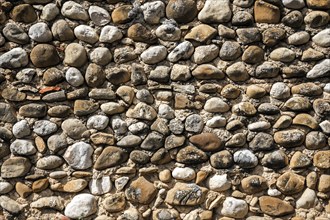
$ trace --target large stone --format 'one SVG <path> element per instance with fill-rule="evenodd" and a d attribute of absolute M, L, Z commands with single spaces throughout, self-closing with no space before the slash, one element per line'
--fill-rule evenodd
<path fill-rule="evenodd" d="M 61 12 L 63 16 L 74 20 L 80 20 L 85 21 L 89 20 L 89 16 L 87 12 L 82 5 L 79 4 L 73 1 L 68 1 L 64 3 L 61 9 Z"/>
<path fill-rule="evenodd" d="M 11 14 L 10 14 L 12 19 L 17 22 L 31 23 L 35 21 L 37 19 L 37 15 L 32 5 L 28 4 L 20 4 L 16 6 L 15 6 L 11 12 Z"/>
<path fill-rule="evenodd" d="M 207 0 L 204 4 L 204 5 L 203 9 L 199 12 L 198 17 L 199 20 L 204 23 L 225 23 L 231 20 L 232 13 L 229 0 Z"/>
<path fill-rule="evenodd" d="M 70 137 L 77 140 L 78 139 L 80 139 L 84 133 L 85 131 L 86 133 L 87 129 L 85 125 L 78 119 L 71 118 L 64 120 L 61 126 L 62 130 Z"/>
<path fill-rule="evenodd" d="M 30 162 L 27 158 L 21 157 L 12 157 L 4 161 L 1 167 L 1 177 L 4 178 L 12 178 L 21 177 L 27 174 L 29 171 L 31 167 L 31 163 Z"/>
<path fill-rule="evenodd" d="M 205 133 L 201 134 L 198 134 L 190 137 L 189 140 L 190 142 L 200 148 L 205 151 L 215 151 L 220 150 L 223 146 L 224 143 L 223 142 L 216 134 L 210 133 Z"/>
<path fill-rule="evenodd" d="M 143 177 L 139 177 L 139 178 L 132 182 L 128 188 L 125 191 L 126 198 L 130 201 L 134 203 L 143 204 L 149 204 L 155 197 L 157 193 L 157 190 L 154 185 Z"/>
<path fill-rule="evenodd" d="M 32 50 L 30 54 L 30 58 L 32 63 L 37 67 L 43 68 L 57 65 L 60 61 L 60 58 L 57 52 L 55 47 L 51 45 L 47 44 L 37 44 Z"/>
<path fill-rule="evenodd" d="M 15 68 L 19 68 L 23 67 L 27 65 L 29 61 L 28 56 L 25 50 L 21 48 L 15 48 L 5 53 L 0 56 L 0 67 L 2 68 L 6 68 L 10 69 Z"/>
<path fill-rule="evenodd" d="M 249 146 L 252 150 L 257 151 L 261 150 L 262 151 L 266 150 L 270 150 L 274 148 L 274 140 L 272 135 L 262 132 L 258 133 L 257 133 L 255 137 L 250 141 Z"/>
<path fill-rule="evenodd" d="M 29 37 L 21 27 L 14 23 L 7 23 L 5 27 L 4 27 L 2 32 L 5 38 L 6 38 L 10 41 L 20 44 L 27 44 L 29 41 Z"/>
<path fill-rule="evenodd" d="M 174 19 L 176 22 L 181 23 L 187 23 L 193 20 L 197 14 L 198 10 L 197 12 L 196 1 L 194 0 L 189 0 L 185 1 L 181 0 L 170 0 L 166 7 L 166 16 L 171 19 Z"/>
<path fill-rule="evenodd" d="M 306 3 L 307 1 L 307 5 L 309 8 L 318 9 L 330 9 L 330 2 L 327 0 L 307 0 Z"/>
<path fill-rule="evenodd" d="M 83 142 L 78 142 L 74 144 L 68 147 L 68 148 L 63 156 L 64 158 L 71 167 L 75 169 L 82 170 L 86 169 L 92 166 L 92 161 L 91 157 L 94 151 L 94 150 L 91 145 L 87 144 Z"/>
<path fill-rule="evenodd" d="M 11 123 L 15 123 L 17 120 L 16 116 L 16 112 L 14 108 L 9 104 L 2 102 L 0 102 L 0 121 L 5 122 Z"/>
<path fill-rule="evenodd" d="M 93 214 L 97 211 L 97 202 L 96 198 L 93 195 L 85 193 L 83 194 L 79 194 L 74 197 L 73 198 L 66 206 L 64 212 L 67 217 L 74 219 L 78 219 L 85 218 Z"/>
<path fill-rule="evenodd" d="M 262 212 L 271 216 L 278 217 L 279 217 L 290 214 L 294 212 L 294 207 L 289 203 L 282 200 L 281 199 L 268 196 L 263 196 L 259 198 L 259 204 Z"/>
<path fill-rule="evenodd" d="M 316 196 L 316 192 L 314 190 L 307 188 L 305 190 L 299 199 L 297 200 L 296 205 L 297 208 L 301 208 L 308 209 L 313 208 L 318 201 Z"/>
<path fill-rule="evenodd" d="M 287 148 L 290 148 L 301 145 L 304 142 L 305 138 L 305 133 L 297 129 L 291 129 L 289 130 L 285 130 L 276 132 L 274 135 L 274 139 L 276 143 Z"/>
<path fill-rule="evenodd" d="M 36 153 L 36 149 L 32 141 L 30 140 L 16 139 L 15 141 L 11 143 L 10 147 L 10 151 L 15 155 L 22 155 L 26 156 L 31 155 Z"/>
<path fill-rule="evenodd" d="M 223 192 L 228 190 L 231 188 L 231 184 L 230 179 L 229 179 L 227 174 L 223 174 L 221 175 L 215 174 L 207 180 L 207 185 L 209 189 L 218 192 Z"/>
<path fill-rule="evenodd" d="M 313 42 L 317 45 L 321 47 L 329 47 L 330 45 L 330 39 L 329 41 L 330 33 L 330 28 L 323 30 L 317 33 L 312 39 Z M 330 3 L 329 4 L 330 6 Z"/>
<path fill-rule="evenodd" d="M 105 148 L 104 149 L 101 154 L 97 159 L 94 165 L 94 168 L 97 170 L 104 170 L 104 169 L 112 167 L 117 166 L 123 163 L 128 159 L 128 155 L 125 151 L 120 148 L 110 146 Z"/>
<path fill-rule="evenodd" d="M 192 43 L 188 41 L 183 41 L 183 42 L 177 45 L 168 55 L 167 59 L 171 62 L 176 62 L 182 59 L 183 60 L 189 59 L 193 53 L 194 51 L 194 47 Z"/>
<path fill-rule="evenodd" d="M 70 66 L 76 67 L 80 67 L 84 65 L 86 63 L 87 59 L 87 54 L 85 48 L 81 45 L 77 43 L 72 43 L 68 45 L 65 50 L 65 54 L 64 63 Z"/>
<path fill-rule="evenodd" d="M 54 209 L 60 211 L 62 211 L 64 208 L 64 199 L 59 196 L 52 196 L 48 197 L 44 197 L 40 198 L 37 200 L 33 202 L 32 201 L 30 206 L 33 208 L 44 209 L 51 208 L 49 209 Z"/>
<path fill-rule="evenodd" d="M 254 194 L 262 191 L 268 188 L 266 179 L 264 177 L 256 175 L 252 175 L 250 176 L 245 178 L 241 180 L 241 186 L 244 192 L 248 194 Z"/>
<path fill-rule="evenodd" d="M 201 187 L 195 184 L 188 184 L 177 182 L 174 186 L 174 187 L 170 189 L 167 193 L 165 200 L 165 202 L 171 205 L 178 205 L 193 206 L 198 205 L 204 202 L 206 198 L 207 188 Z"/>
<path fill-rule="evenodd" d="M 112 213 L 114 212 L 118 212 L 124 210 L 126 205 L 126 201 L 125 196 L 123 192 L 118 193 L 112 194 L 107 195 L 103 202 L 103 206 L 105 210 Z"/>
<path fill-rule="evenodd" d="M 0 199 L 0 206 L 5 210 L 11 213 L 16 214 L 20 213 L 24 208 L 25 206 L 21 204 L 7 196 L 1 196 Z"/>
<path fill-rule="evenodd" d="M 279 23 L 280 19 L 280 11 L 278 7 L 267 2 L 261 1 L 263 0 L 259 0 L 255 2 L 254 7 L 254 13 L 255 21 L 258 23 Z"/>
<path fill-rule="evenodd" d="M 214 28 L 208 25 L 204 24 L 200 24 L 192 28 L 188 34 L 186 35 L 184 39 L 187 40 L 193 40 L 201 43 L 205 43 L 206 42 L 215 36 L 217 32 Z"/>
<path fill-rule="evenodd" d="M 305 179 L 304 177 L 299 175 L 292 172 L 286 172 L 277 179 L 276 185 L 277 187 L 283 194 L 288 195 L 292 195 L 298 193 L 302 191 L 304 187 Z"/>
<path fill-rule="evenodd" d="M 210 64 L 203 64 L 198 66 L 192 71 L 192 75 L 197 79 L 200 80 L 217 79 L 222 79 L 224 78 L 224 74 L 221 70 L 214 66 Z"/>

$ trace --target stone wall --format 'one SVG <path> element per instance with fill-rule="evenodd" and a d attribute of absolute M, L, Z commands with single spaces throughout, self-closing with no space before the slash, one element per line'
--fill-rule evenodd
<path fill-rule="evenodd" d="M 163 220 L 262 219 L 325 220 L 330 218 L 330 138 L 330 30 L 329 20 L 330 0 L 134 0 L 92 0 L 86 1 L 40 0 L 4 1 L 0 1 L 0 159 L 1 167 L 0 190 L 0 219 L 55 219 L 140 220 L 144 219 Z"/>

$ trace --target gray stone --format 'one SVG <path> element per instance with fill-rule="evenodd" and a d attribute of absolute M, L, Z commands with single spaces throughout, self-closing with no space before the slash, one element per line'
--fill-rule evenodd
<path fill-rule="evenodd" d="M 330 59 L 325 59 L 323 60 L 317 64 L 313 66 L 313 68 L 307 73 L 306 77 L 312 79 L 328 76 L 330 75 Z"/>
<path fill-rule="evenodd" d="M 141 144 L 140 146 L 141 148 L 146 150 L 155 151 L 163 146 L 164 138 L 165 137 L 161 134 L 157 132 L 152 132 L 148 134 L 148 135 Z"/>
<path fill-rule="evenodd" d="M 111 19 L 109 12 L 103 8 L 100 8 L 102 7 L 92 5 L 92 6 L 89 7 L 88 12 L 91 19 L 94 23 L 95 25 L 99 26 L 103 26 L 109 23 Z"/>
<path fill-rule="evenodd" d="M 83 6 L 73 1 L 67 1 L 62 5 L 61 12 L 63 16 L 74 20 L 80 20 L 85 21 L 89 20 L 89 18 L 88 14 L 84 8 L 83 7 Z"/>
<path fill-rule="evenodd" d="M 144 3 L 141 7 L 143 14 L 144 19 L 147 23 L 152 24 L 157 24 L 159 23 L 161 18 L 164 17 L 165 13 L 165 4 L 161 1 L 154 1 L 152 2 L 148 2 Z"/>
<path fill-rule="evenodd" d="M 167 55 L 167 51 L 165 47 L 163 46 L 151 46 L 140 55 L 142 61 L 147 64 L 155 64 L 165 59 Z"/>
<path fill-rule="evenodd" d="M 30 140 L 16 139 L 15 141 L 11 143 L 10 147 L 10 151 L 15 155 L 23 155 L 25 156 L 35 154 L 37 151 L 35 147 L 33 142 Z"/>
<path fill-rule="evenodd" d="M 169 53 L 167 58 L 169 61 L 174 63 L 182 59 L 183 60 L 189 59 L 193 53 L 194 51 L 194 47 L 191 42 L 187 41 L 183 41 L 183 42 L 179 44 Z"/>
<path fill-rule="evenodd" d="M 87 128 L 91 129 L 102 130 L 106 128 L 108 126 L 109 122 L 109 118 L 107 116 L 101 115 L 96 115 L 89 117 L 87 121 Z"/>
<path fill-rule="evenodd" d="M 41 136 L 44 136 L 49 135 L 57 131 L 57 125 L 54 123 L 47 120 L 38 120 L 40 121 L 36 121 L 33 126 L 33 131 L 37 134 Z"/>
<path fill-rule="evenodd" d="M 90 168 L 92 165 L 92 159 L 91 157 L 94 151 L 94 150 L 91 145 L 88 144 L 83 142 L 78 142 L 74 144 L 68 147 L 68 148 L 63 156 L 63 157 L 71 167 L 75 169 L 82 170 Z"/>
<path fill-rule="evenodd" d="M 89 57 L 91 61 L 99 65 L 107 65 L 112 59 L 112 55 L 109 49 L 105 47 L 97 47 L 90 53 Z"/>
<path fill-rule="evenodd" d="M 29 61 L 28 55 L 24 49 L 20 48 L 14 48 L 9 51 L 5 53 L 0 56 L 0 67 L 12 69 L 19 68 L 23 67 L 27 65 Z"/>
<path fill-rule="evenodd" d="M 38 160 L 36 164 L 36 167 L 40 169 L 46 170 L 50 170 L 55 169 L 61 166 L 63 163 L 64 162 L 62 158 L 58 156 L 54 155 L 50 155 L 50 156 L 43 157 Z"/>
<path fill-rule="evenodd" d="M 114 26 L 113 26 L 108 25 L 103 27 L 100 34 L 99 41 L 103 43 L 111 43 L 121 39 L 123 36 L 123 35 L 119 28 Z"/>
<path fill-rule="evenodd" d="M 258 165 L 258 159 L 250 150 L 244 149 L 243 150 L 239 150 L 235 152 L 233 156 L 234 160 L 234 162 L 238 164 L 241 168 L 252 168 Z"/>
<path fill-rule="evenodd" d="M 4 37 L 8 39 L 10 41 L 20 44 L 25 44 L 29 42 L 29 36 L 25 33 L 23 29 L 14 23 L 7 23 L 3 29 L 2 34 L 3 32 Z"/>
<path fill-rule="evenodd" d="M 13 135 L 17 138 L 22 138 L 27 136 L 30 135 L 31 131 L 30 127 L 27 121 L 26 120 L 22 120 L 18 122 L 13 125 L 13 130 L 12 128 Z"/>
<path fill-rule="evenodd" d="M 42 12 L 40 16 L 40 18 L 45 20 L 47 21 L 51 21 L 55 19 L 56 17 L 60 12 L 57 6 L 53 3 L 48 3 L 50 4 L 45 5 L 42 10 Z"/>
<path fill-rule="evenodd" d="M 199 133 L 203 130 L 204 124 L 204 122 L 201 116 L 197 114 L 192 114 L 187 117 L 185 121 L 185 127 L 186 131 L 195 133 Z"/>
<path fill-rule="evenodd" d="M 85 25 L 79 25 L 74 29 L 74 33 L 77 38 L 78 39 L 87 43 L 92 44 L 96 43 L 98 41 L 99 37 L 96 31 L 92 27 Z"/>
<path fill-rule="evenodd" d="M 329 47 L 330 45 L 330 28 L 326 29 L 325 29 L 317 33 L 312 39 L 313 42 L 317 45 L 321 47 Z"/>
<path fill-rule="evenodd" d="M 0 206 L 5 210 L 6 210 L 11 213 L 16 214 L 20 213 L 24 208 L 25 206 L 6 196 L 1 196 L 0 199 Z"/>
<path fill-rule="evenodd" d="M 112 184 L 110 178 L 110 176 L 103 176 L 103 177 L 95 179 L 93 179 L 89 182 L 89 186 L 90 192 L 94 195 L 102 195 L 109 192 L 112 188 Z"/>
<path fill-rule="evenodd" d="M 80 120 L 76 119 L 69 118 L 64 121 L 63 122 L 61 126 L 62 130 L 70 137 L 77 140 L 78 139 L 80 139 L 85 131 L 87 131 L 87 129 L 83 123 Z"/>
<path fill-rule="evenodd" d="M 62 135 L 57 134 L 50 136 L 47 140 L 47 145 L 48 149 L 55 153 L 62 149 L 66 148 L 67 147 L 67 143 L 65 135 L 61 134 Z"/>
<path fill-rule="evenodd" d="M 157 28 L 155 33 L 157 37 L 161 39 L 161 40 L 168 41 L 176 41 L 180 39 L 181 35 L 181 30 L 177 27 L 175 23 L 174 24 L 169 22 L 161 25 Z"/>
<path fill-rule="evenodd" d="M 204 5 L 203 9 L 199 12 L 198 17 L 198 19 L 204 23 L 224 23 L 230 21 L 232 14 L 230 7 L 230 3 L 229 0 L 207 0 Z"/>
<path fill-rule="evenodd" d="M 52 40 L 52 34 L 47 24 L 45 23 L 40 22 L 33 25 L 29 28 L 29 32 L 28 33 L 30 38 L 35 41 L 38 42 L 48 42 Z"/>

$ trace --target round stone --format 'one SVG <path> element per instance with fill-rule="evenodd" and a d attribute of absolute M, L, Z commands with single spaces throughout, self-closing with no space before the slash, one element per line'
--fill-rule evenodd
<path fill-rule="evenodd" d="M 234 160 L 234 162 L 238 164 L 240 167 L 245 168 L 252 168 L 258 165 L 258 159 L 250 150 L 244 149 L 243 150 L 239 150 L 235 152 L 233 156 Z"/>
<path fill-rule="evenodd" d="M 69 67 L 71 68 L 68 68 L 65 74 L 66 81 L 70 84 L 75 87 L 77 87 L 83 84 L 84 82 L 84 78 L 82 74 L 78 69 L 74 67 Z"/>
<path fill-rule="evenodd" d="M 57 52 L 55 47 L 51 45 L 47 44 L 38 44 L 32 49 L 30 54 L 30 58 L 34 66 L 42 68 L 47 67 L 53 66 L 57 65 L 60 61 L 60 58 Z"/>
<path fill-rule="evenodd" d="M 170 0 L 166 7 L 166 16 L 169 18 L 173 19 L 179 23 L 187 23 L 193 20 L 195 16 L 196 16 L 198 11 L 197 12 L 196 2 L 193 0 L 184 1 L 182 0 Z"/>
<path fill-rule="evenodd" d="M 81 45 L 77 43 L 72 43 L 68 45 L 65 50 L 65 54 L 64 63 L 70 66 L 76 67 L 80 67 L 84 65 L 85 64 L 87 60 L 87 56 L 85 48 Z"/>
<path fill-rule="evenodd" d="M 52 40 L 52 34 L 47 24 L 45 23 L 40 22 L 40 23 L 33 24 L 29 29 L 29 30 L 28 34 L 31 39 L 38 42 L 48 42 Z"/>

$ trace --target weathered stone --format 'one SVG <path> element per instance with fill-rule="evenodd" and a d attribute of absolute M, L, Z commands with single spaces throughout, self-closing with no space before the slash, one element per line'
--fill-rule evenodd
<path fill-rule="evenodd" d="M 118 212 L 124 210 L 126 205 L 126 201 L 124 193 L 114 193 L 116 194 L 111 194 L 106 197 L 103 202 L 103 206 L 107 211 L 112 213 L 114 212 Z"/>
<path fill-rule="evenodd" d="M 221 151 L 220 151 L 211 155 L 210 160 L 210 162 L 211 166 L 217 169 L 225 169 L 230 168 L 233 164 L 233 159 L 232 155 L 229 151 L 225 150 Z"/>
<path fill-rule="evenodd" d="M 304 177 L 296 174 L 292 172 L 286 172 L 277 179 L 276 185 L 277 187 L 283 194 L 288 195 L 292 195 L 298 193 L 302 191 L 304 187 L 305 179 Z"/>
<path fill-rule="evenodd" d="M 220 70 L 214 66 L 209 64 L 203 64 L 198 66 L 192 71 L 192 75 L 197 79 L 201 80 L 206 79 L 204 80 L 211 79 L 223 79 L 224 77 L 224 73 Z"/>
<path fill-rule="evenodd" d="M 230 6 L 230 2 L 227 0 L 215 1 L 217 0 L 207 0 L 204 5 L 203 9 L 199 12 L 198 17 L 199 20 L 204 23 L 224 23 L 230 21 L 232 14 L 232 12 Z"/>
<path fill-rule="evenodd" d="M 153 200 L 156 195 L 157 191 L 153 184 L 147 180 L 143 177 L 139 177 L 139 178 L 132 182 L 129 187 L 125 190 L 125 195 L 128 200 L 134 203 L 144 204 L 148 204 Z"/>
<path fill-rule="evenodd" d="M 274 5 L 268 3 L 261 0 L 257 0 L 254 5 L 254 9 L 255 21 L 258 23 L 279 23 L 280 19 L 280 11 L 278 7 Z"/>
<path fill-rule="evenodd" d="M 195 0 L 181 1 L 183 0 L 170 0 L 166 7 L 166 16 L 169 18 L 173 19 L 179 23 L 187 23 L 193 20 L 194 18 L 197 14 L 198 13 Z"/>
<path fill-rule="evenodd" d="M 81 45 L 77 43 L 72 43 L 68 45 L 65 50 L 65 57 L 63 62 L 68 65 L 71 66 L 76 67 L 80 67 L 84 65 L 87 60 L 87 55 L 84 47 Z"/>
<path fill-rule="evenodd" d="M 274 169 L 280 169 L 288 165 L 288 162 L 289 160 L 286 154 L 281 150 L 278 150 L 274 151 L 265 155 L 261 162 L 262 164 L 263 165 L 269 168 Z"/>
<path fill-rule="evenodd" d="M 259 204 L 262 211 L 267 214 L 271 216 L 278 217 L 290 214 L 294 212 L 294 207 L 287 202 L 283 201 L 280 199 L 268 196 L 263 196 L 259 198 Z"/>
<path fill-rule="evenodd" d="M 12 178 L 21 177 L 27 174 L 29 171 L 31 167 L 31 163 L 30 162 L 27 158 L 21 157 L 12 157 L 4 161 L 1 167 L 1 176 L 4 178 Z"/>
<path fill-rule="evenodd" d="M 202 163 L 208 160 L 206 153 L 202 151 L 195 147 L 191 146 L 188 146 L 184 148 L 180 149 L 176 156 L 176 160 L 181 163 L 188 164 L 197 164 Z"/>
<path fill-rule="evenodd" d="M 214 28 L 208 25 L 204 24 L 200 24 L 192 28 L 188 34 L 186 35 L 184 39 L 187 40 L 193 40 L 198 42 L 203 43 L 209 40 L 215 36 L 217 32 Z"/>
<path fill-rule="evenodd" d="M 231 197 L 227 197 L 223 203 L 223 207 L 221 210 L 221 214 L 223 214 L 225 216 L 235 218 L 243 218 L 247 215 L 248 211 L 248 205 L 244 200 L 238 199 Z"/>
<path fill-rule="evenodd" d="M 223 144 L 223 141 L 216 135 L 212 133 L 204 133 L 202 134 L 198 134 L 191 137 L 189 139 L 190 142 L 200 148 L 204 151 L 216 151 L 222 148 Z"/>
<path fill-rule="evenodd" d="M 54 210 L 62 211 L 64 208 L 64 202 L 63 198 L 62 198 L 58 196 L 51 196 L 49 197 L 44 197 L 40 198 L 37 200 L 31 203 L 31 207 L 34 208 L 42 209 L 47 208 L 56 209 Z"/>
<path fill-rule="evenodd" d="M 318 152 L 314 154 L 313 161 L 314 166 L 315 166 L 322 169 L 329 169 L 330 167 L 330 151 L 328 150 L 324 150 L 326 151 L 318 151 Z"/>
<path fill-rule="evenodd" d="M 207 189 L 203 187 L 199 187 L 198 185 L 194 184 L 187 184 L 179 182 L 175 184 L 173 188 L 169 190 L 165 199 L 165 202 L 171 205 L 181 205 L 192 206 L 200 204 L 204 202 L 206 198 Z"/>
<path fill-rule="evenodd" d="M 302 113 L 303 114 L 298 114 L 293 120 L 293 124 L 302 125 L 309 127 L 312 129 L 316 129 L 318 128 L 318 124 L 316 120 L 312 116 L 308 114 Z"/>
<path fill-rule="evenodd" d="M 128 156 L 126 152 L 120 148 L 114 147 L 105 147 L 101 154 L 97 159 L 94 165 L 94 168 L 98 170 L 103 170 L 107 168 L 113 167 L 119 165 L 124 162 L 128 159 Z"/>
<path fill-rule="evenodd" d="M 291 156 L 290 163 L 290 168 L 297 169 L 308 167 L 310 164 L 311 166 L 311 161 L 308 156 L 304 154 L 299 151 L 296 151 L 292 157 Z"/>
<path fill-rule="evenodd" d="M 26 66 L 28 63 L 28 56 L 26 52 L 26 51 L 21 48 L 15 48 L 5 53 L 0 56 L 0 67 L 3 68 L 10 68 L 8 69 L 15 68 L 20 68 Z"/>
<path fill-rule="evenodd" d="M 83 218 L 87 217 L 93 214 L 97 211 L 97 202 L 96 198 L 93 195 L 85 193 L 83 194 L 79 194 L 74 197 L 73 198 L 70 202 L 70 203 L 66 205 L 64 213 L 70 218 L 76 219 Z"/>
<path fill-rule="evenodd" d="M 11 14 L 10 14 L 12 19 L 17 22 L 31 23 L 35 21 L 37 19 L 37 15 L 32 5 L 28 4 L 21 4 L 16 6 L 15 6 L 11 12 Z"/>

